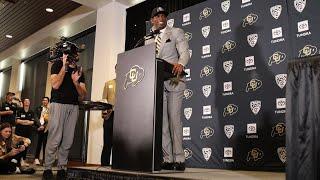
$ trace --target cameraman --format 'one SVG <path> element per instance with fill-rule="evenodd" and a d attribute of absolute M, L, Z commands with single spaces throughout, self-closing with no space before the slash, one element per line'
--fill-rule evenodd
<path fill-rule="evenodd" d="M 52 166 L 55 160 L 55 154 L 58 149 L 58 166 L 57 179 L 65 179 L 68 160 L 69 151 L 73 143 L 74 132 L 79 113 L 78 100 L 83 100 L 86 94 L 85 79 L 82 73 L 82 69 L 78 69 L 75 63 L 70 62 L 67 54 L 63 54 L 62 59 L 54 62 L 51 68 L 51 82 L 52 88 L 51 95 L 50 118 L 50 122 L 48 126 L 48 138 L 45 155 L 46 155 L 44 166 L 45 170 L 43 174 L 43 179 L 53 179 Z M 76 53 L 74 61 L 79 61 L 79 53 Z"/>

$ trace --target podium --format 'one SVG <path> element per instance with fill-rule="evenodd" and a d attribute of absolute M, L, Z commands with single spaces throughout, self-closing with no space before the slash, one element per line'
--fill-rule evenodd
<path fill-rule="evenodd" d="M 148 172 L 152 172 L 161 170 L 162 156 L 162 124 L 163 90 L 164 73 L 165 69 L 169 64 L 165 61 L 155 58 L 155 45 L 151 44 L 131 50 L 118 55 L 117 68 L 117 80 L 116 78 L 117 88 L 116 96 L 117 102 L 115 108 L 113 138 L 112 165 L 113 169 L 127 170 Z"/>

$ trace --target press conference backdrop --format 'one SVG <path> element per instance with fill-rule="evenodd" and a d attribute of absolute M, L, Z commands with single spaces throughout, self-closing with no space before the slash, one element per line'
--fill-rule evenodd
<path fill-rule="evenodd" d="M 284 170 L 286 161 L 285 136 L 285 118 L 286 106 L 285 91 L 287 72 L 287 62 L 294 57 L 318 54 L 319 38 L 319 26 L 316 22 L 319 17 L 316 12 L 320 4 L 314 0 L 297 0 L 291 1 L 279 0 L 261 1 L 255 0 L 221 1 L 211 0 L 170 14 L 168 18 L 168 25 L 184 29 L 186 38 L 189 40 L 191 60 L 187 66 L 187 88 L 184 93 L 184 100 L 182 112 L 184 149 L 187 167 L 210 168 L 237 169 L 268 170 Z"/>

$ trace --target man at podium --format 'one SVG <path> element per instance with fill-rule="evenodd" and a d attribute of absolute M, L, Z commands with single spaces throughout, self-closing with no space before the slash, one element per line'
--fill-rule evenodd
<path fill-rule="evenodd" d="M 168 13 L 161 7 L 157 7 L 152 10 L 151 17 L 152 29 L 154 37 L 145 41 L 145 44 L 155 43 L 156 47 L 156 58 L 163 59 L 174 65 L 172 73 L 177 77 L 168 80 L 164 82 L 163 113 L 163 126 L 162 135 L 163 161 L 162 168 L 164 169 L 185 171 L 185 163 L 184 151 L 182 145 L 182 123 L 180 118 L 183 95 L 183 93 L 186 87 L 183 77 L 180 75 L 190 58 L 188 42 L 184 35 L 184 31 L 179 28 L 175 28 L 167 26 L 167 17 Z"/>

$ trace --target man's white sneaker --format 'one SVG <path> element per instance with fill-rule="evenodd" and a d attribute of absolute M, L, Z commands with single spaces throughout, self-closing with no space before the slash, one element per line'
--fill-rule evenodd
<path fill-rule="evenodd" d="M 40 165 L 40 163 L 39 159 L 35 159 L 34 162 L 35 165 Z"/>

